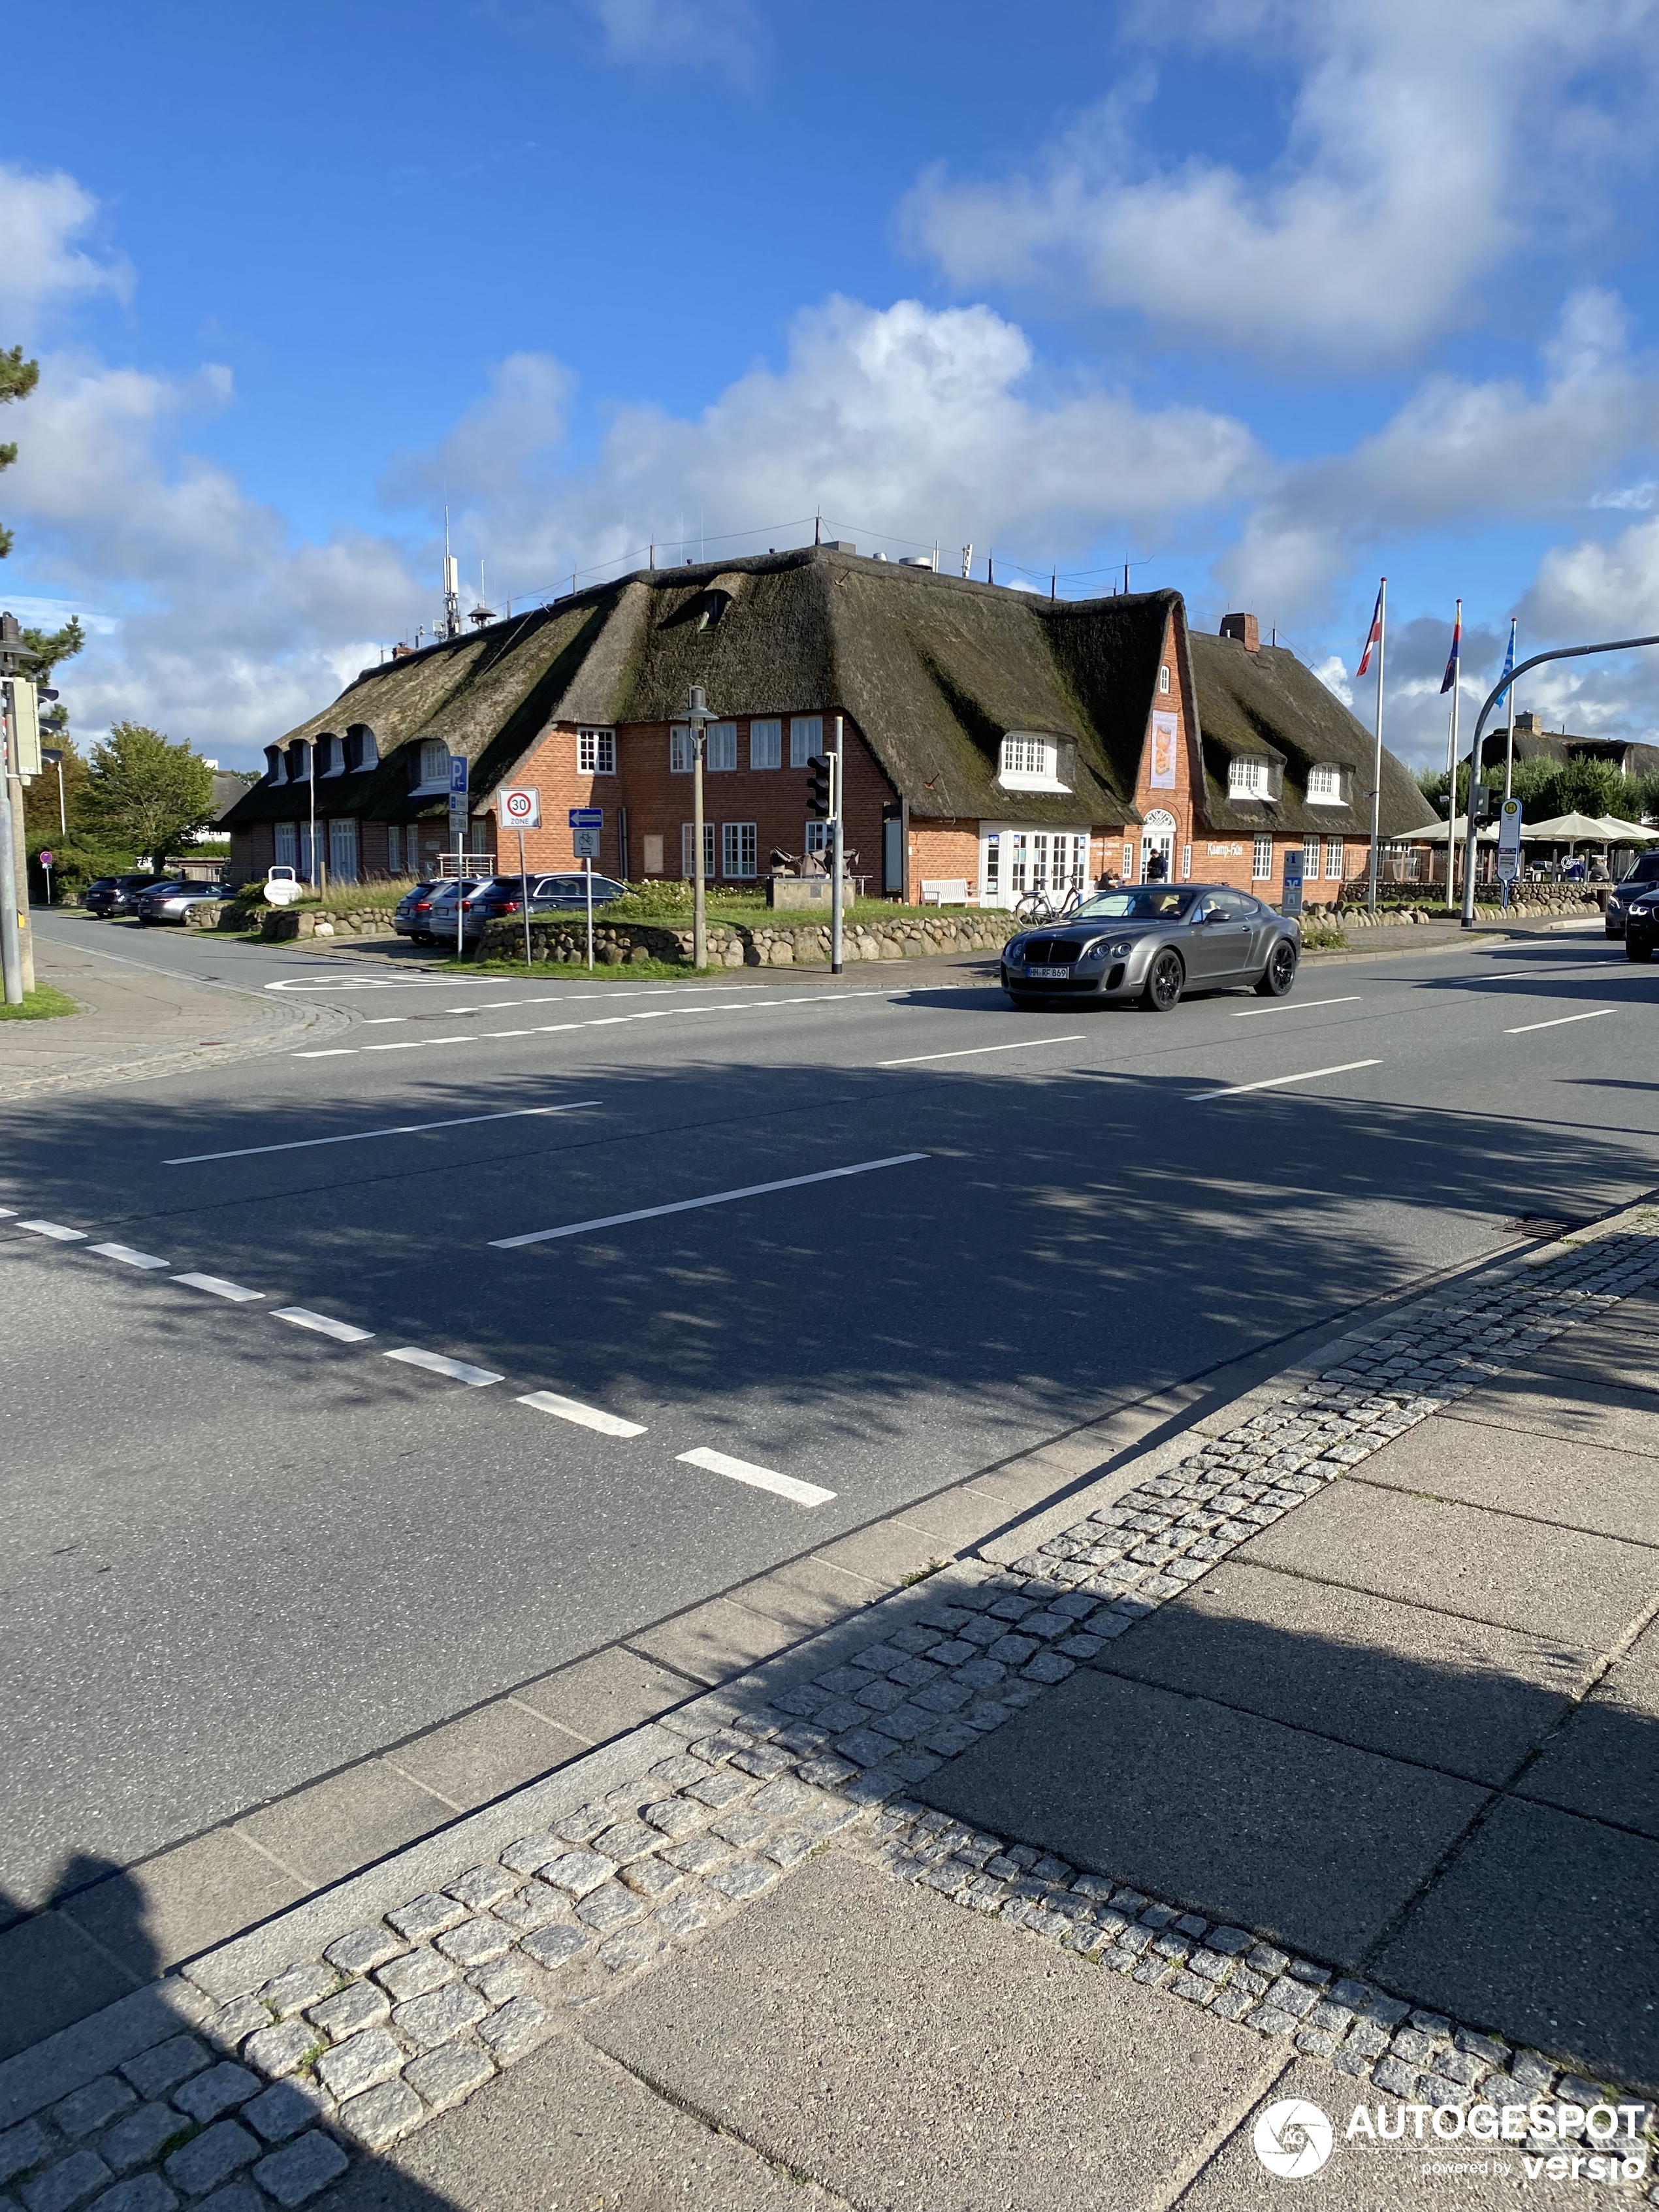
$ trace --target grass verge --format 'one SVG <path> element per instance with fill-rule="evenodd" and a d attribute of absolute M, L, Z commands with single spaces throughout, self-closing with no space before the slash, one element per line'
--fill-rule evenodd
<path fill-rule="evenodd" d="M 32 991 L 26 994 L 21 1005 L 14 1006 L 0 1002 L 0 1019 L 16 1020 L 40 1020 L 77 1014 L 82 1010 L 73 999 L 49 984 L 40 984 Z"/>

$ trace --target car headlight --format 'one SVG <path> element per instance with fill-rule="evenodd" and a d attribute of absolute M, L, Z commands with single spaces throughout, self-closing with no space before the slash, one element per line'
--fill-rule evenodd
<path fill-rule="evenodd" d="M 1115 960 L 1127 957 L 1133 950 L 1133 940 L 1125 939 L 1115 942 L 1107 948 L 1109 957 Z"/>
<path fill-rule="evenodd" d="M 1022 937 L 1017 937 L 1006 943 L 1004 949 L 1004 957 L 1017 958 L 1021 957 L 1024 949 L 1024 940 Z"/>

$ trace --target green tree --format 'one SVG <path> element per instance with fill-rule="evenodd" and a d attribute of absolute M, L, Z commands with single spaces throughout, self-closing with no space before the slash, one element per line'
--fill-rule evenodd
<path fill-rule="evenodd" d="M 213 774 L 186 743 L 174 744 L 153 728 L 122 721 L 94 748 L 88 779 L 84 805 L 88 828 L 111 843 L 148 854 L 159 866 L 172 849 L 209 823 L 213 811 Z"/>
<path fill-rule="evenodd" d="M 21 346 L 14 346 L 9 351 L 0 350 L 0 405 L 27 398 L 34 389 L 40 377 L 37 362 L 23 360 Z M 0 443 L 0 471 L 10 466 L 16 460 L 18 450 L 15 442 Z M 9 553 L 13 541 L 12 532 L 0 526 L 0 558 Z"/>
<path fill-rule="evenodd" d="M 37 684 L 50 684 L 56 665 L 82 651 L 86 639 L 78 617 L 71 616 L 68 623 L 53 632 L 24 625 L 21 631 L 23 651 L 20 673 Z"/>

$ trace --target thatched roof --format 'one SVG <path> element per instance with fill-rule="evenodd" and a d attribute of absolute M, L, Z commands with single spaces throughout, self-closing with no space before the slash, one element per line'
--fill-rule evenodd
<path fill-rule="evenodd" d="M 814 546 L 779 554 L 635 574 L 363 672 L 331 706 L 291 732 L 282 745 L 368 725 L 380 748 L 376 769 L 326 780 L 327 811 L 395 820 L 444 805 L 442 798 L 412 800 L 404 749 L 429 738 L 470 759 L 474 805 L 514 775 L 550 723 L 638 724 L 674 720 L 695 682 L 720 714 L 736 719 L 837 708 L 848 715 L 916 817 L 1128 823 L 1139 818 L 1131 801 L 1166 633 L 1173 623 L 1177 654 L 1188 655 L 1184 605 L 1172 590 L 1070 603 Z M 1310 760 L 1348 759 L 1370 742 L 1344 708 L 1285 651 L 1249 656 L 1229 641 L 1195 638 L 1184 663 L 1206 737 L 1216 714 L 1219 823 L 1259 818 L 1225 802 L 1225 749 L 1271 741 L 1291 760 L 1305 734 Z M 1074 749 L 1071 793 L 1009 793 L 997 781 L 1000 741 L 1012 730 L 1054 735 Z M 234 808 L 237 827 L 305 812 L 307 787 L 265 782 Z M 1405 794 L 1384 809 L 1407 826 Z M 1416 794 L 1407 771 L 1392 763 L 1405 791 Z"/>
<path fill-rule="evenodd" d="M 1370 836 L 1374 734 L 1288 648 L 1265 646 L 1252 653 L 1239 640 L 1194 633 L 1190 643 L 1200 710 L 1205 781 L 1204 811 L 1214 829 L 1245 831 L 1270 830 Z M 1384 839 L 1398 839 L 1440 824 L 1409 769 L 1385 749 L 1382 760 L 1381 830 Z M 1267 758 L 1283 763 L 1282 792 L 1277 799 L 1231 799 L 1228 795 L 1229 763 L 1241 755 Z M 1351 769 L 1352 801 L 1348 805 L 1310 805 L 1306 795 L 1308 770 L 1324 763 Z"/>

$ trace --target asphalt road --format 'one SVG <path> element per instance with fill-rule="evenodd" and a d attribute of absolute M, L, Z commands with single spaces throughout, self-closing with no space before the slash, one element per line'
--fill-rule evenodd
<path fill-rule="evenodd" d="M 1561 935 L 1310 970 L 1283 1003 L 1229 994 L 1155 1017 L 1122 1010 L 1017 1012 L 968 974 L 916 986 L 878 968 L 724 985 L 556 982 L 430 975 L 184 937 L 105 929 L 100 946 L 240 990 L 296 989 L 349 1010 L 353 1024 L 309 1051 L 0 1110 L 0 1292 L 6 1749 L 0 1890 L 32 1903 L 73 1852 L 130 1861 L 1146 1393 L 1215 1367 L 1431 1272 L 1512 1246 L 1511 1218 L 1596 1213 L 1659 1184 L 1659 1086 L 1649 1079 L 1659 978 L 1595 934 Z M 683 1458 L 693 1451 L 739 1461 L 750 1480 Z M 489 1380 L 398 1358 L 413 1350 Z"/>

